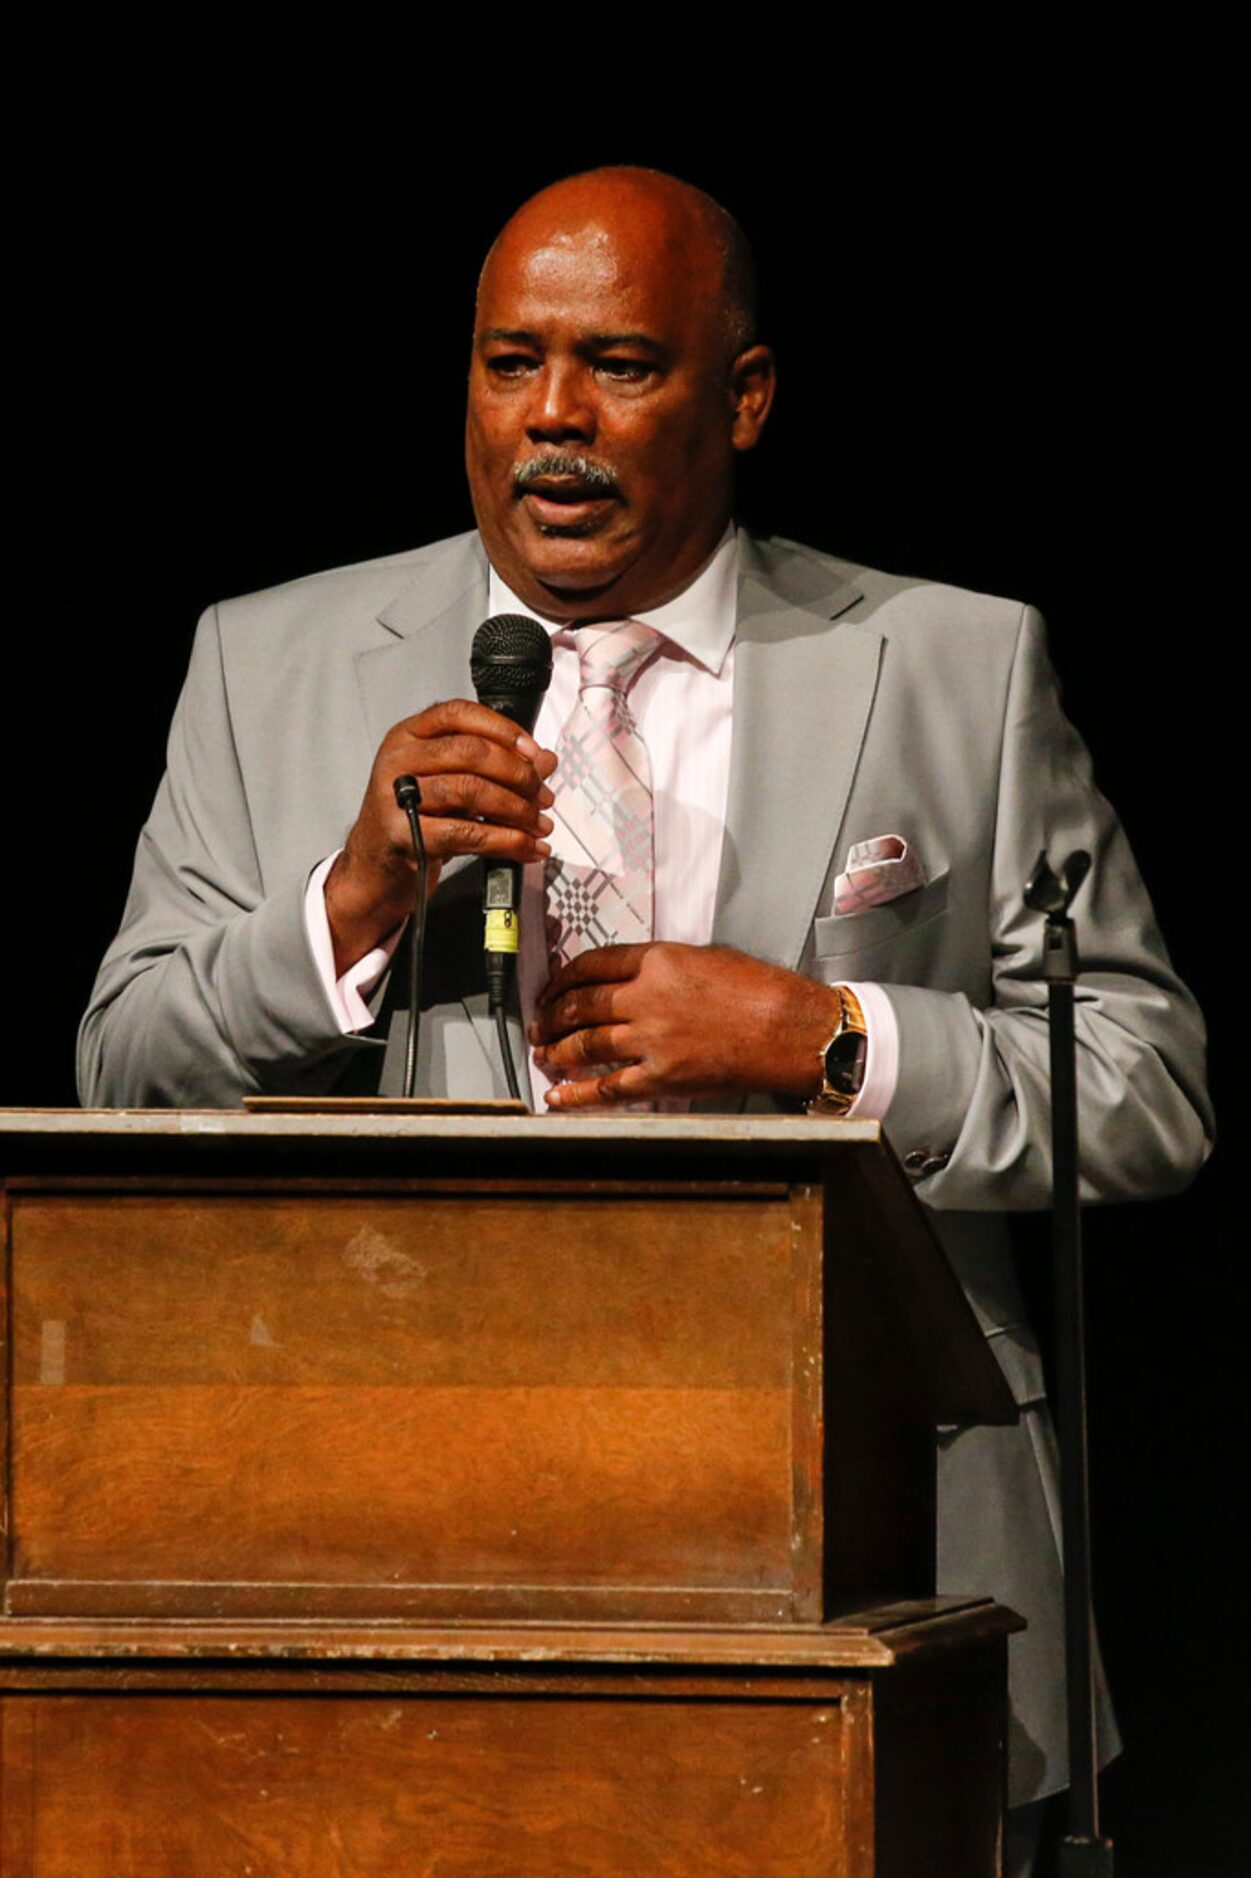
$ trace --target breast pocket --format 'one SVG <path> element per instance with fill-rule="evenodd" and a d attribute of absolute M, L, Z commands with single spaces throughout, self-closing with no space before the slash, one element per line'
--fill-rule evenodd
<path fill-rule="evenodd" d="M 847 969 L 849 959 L 872 961 L 868 955 L 904 944 L 942 918 L 948 908 L 949 870 L 945 870 L 924 885 L 883 904 L 859 912 L 815 919 L 813 932 L 814 950 L 818 974 L 828 982 L 856 975 Z M 936 935 L 925 933 L 925 941 Z"/>

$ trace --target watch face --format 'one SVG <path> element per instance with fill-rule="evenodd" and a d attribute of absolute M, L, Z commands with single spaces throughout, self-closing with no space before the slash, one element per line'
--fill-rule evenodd
<path fill-rule="evenodd" d="M 828 1045 L 825 1054 L 825 1075 L 827 1083 L 840 1095 L 853 1096 L 858 1093 L 863 1081 L 866 1046 L 866 1039 L 861 1033 L 845 1028 Z"/>

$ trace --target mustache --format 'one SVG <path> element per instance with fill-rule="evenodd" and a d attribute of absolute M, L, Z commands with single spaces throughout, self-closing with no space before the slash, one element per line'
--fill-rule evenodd
<path fill-rule="evenodd" d="M 546 451 L 528 459 L 516 467 L 513 474 L 513 496 L 518 499 L 538 480 L 553 477 L 565 477 L 573 479 L 598 496 L 617 496 L 620 492 L 615 473 L 605 464 L 592 457 L 560 451 Z"/>

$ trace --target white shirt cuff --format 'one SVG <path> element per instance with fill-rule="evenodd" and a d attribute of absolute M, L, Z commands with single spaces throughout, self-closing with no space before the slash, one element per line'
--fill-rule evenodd
<path fill-rule="evenodd" d="M 896 1014 L 889 998 L 879 984 L 853 982 L 844 987 L 858 999 L 865 1019 L 867 1034 L 867 1049 L 864 1079 L 860 1090 L 847 1115 L 863 1119 L 881 1119 L 886 1113 L 896 1088 L 899 1063 L 899 1038 Z"/>
<path fill-rule="evenodd" d="M 389 964 L 404 928 L 404 921 L 381 943 L 355 963 L 339 978 L 335 977 L 333 944 L 323 889 L 329 871 L 340 850 L 320 862 L 310 875 L 304 902 L 305 928 L 312 956 L 332 1013 L 341 1033 L 347 1035 L 369 1027 L 375 1019 L 365 1000 L 376 987 Z"/>

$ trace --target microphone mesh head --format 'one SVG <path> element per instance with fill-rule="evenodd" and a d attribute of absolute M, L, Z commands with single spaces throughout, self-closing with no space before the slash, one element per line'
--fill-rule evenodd
<path fill-rule="evenodd" d="M 489 701 L 491 696 L 533 692 L 541 697 L 550 682 L 552 660 L 550 635 L 536 620 L 520 615 L 497 615 L 486 620 L 476 631 L 471 650 L 471 676 L 476 695 L 483 701 Z"/>

